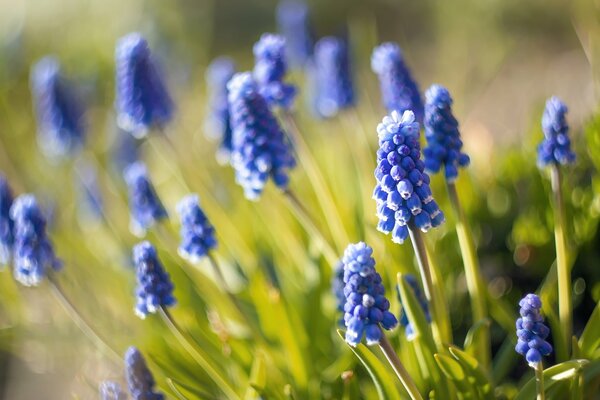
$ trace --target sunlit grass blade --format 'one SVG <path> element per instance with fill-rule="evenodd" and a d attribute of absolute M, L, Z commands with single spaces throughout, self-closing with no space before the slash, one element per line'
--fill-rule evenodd
<path fill-rule="evenodd" d="M 599 302 L 592 313 L 582 333 L 578 343 L 583 357 L 592 358 L 594 353 L 600 345 L 600 302 Z"/>
<path fill-rule="evenodd" d="M 561 363 L 546 369 L 543 372 L 543 377 L 545 384 L 545 390 L 547 391 L 556 383 L 565 380 L 573 379 L 578 376 L 578 371 L 590 362 L 584 359 L 580 359 L 578 360 L 573 360 Z M 536 378 L 534 377 L 524 385 L 514 400 L 529 400 L 536 397 Z"/>
<path fill-rule="evenodd" d="M 467 373 L 467 378 L 482 399 L 493 400 L 494 398 L 493 388 L 490 381 L 477 358 L 467 353 L 455 346 L 450 346 L 449 350 L 451 354 L 459 363 Z"/>

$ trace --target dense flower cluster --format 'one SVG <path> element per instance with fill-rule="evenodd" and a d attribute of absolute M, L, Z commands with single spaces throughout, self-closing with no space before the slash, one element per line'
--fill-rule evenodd
<path fill-rule="evenodd" d="M 231 163 L 236 171 L 236 181 L 243 187 L 245 195 L 248 199 L 258 200 L 270 176 L 279 188 L 284 189 L 288 187 L 288 169 L 295 167 L 295 161 L 289 145 L 276 119 L 270 110 L 265 100 L 257 90 L 257 86 L 251 74 L 247 72 L 236 74 L 228 84 L 229 95 L 229 103 L 233 133 L 233 148 Z"/>
<path fill-rule="evenodd" d="M 138 137 L 144 137 L 149 129 L 155 126 L 160 128 L 171 120 L 174 110 L 174 106 L 162 76 L 151 54 L 146 40 L 138 33 L 131 33 L 121 38 L 117 43 L 115 56 L 116 60 L 116 96 L 117 120 L 120 127 Z"/>
<path fill-rule="evenodd" d="M 422 120 L 424 111 L 423 104 L 418 86 L 405 63 L 400 47 L 394 43 L 388 42 L 382 44 L 374 49 L 371 59 L 371 68 L 379 76 L 380 88 L 383 102 L 389 113 L 394 110 L 402 113 L 408 109 L 414 112 L 418 121 Z"/>
<path fill-rule="evenodd" d="M 333 37 L 324 37 L 316 43 L 314 56 L 316 72 L 316 86 L 317 92 L 316 105 L 319 114 L 325 117 L 330 117 L 336 114 L 339 110 L 353 106 L 355 99 L 350 64 L 350 56 L 347 42 L 341 39 Z"/>
<path fill-rule="evenodd" d="M 411 111 L 407 111 L 401 116 L 397 111 L 393 111 L 390 116 L 386 116 L 377 127 L 380 148 L 377 152 L 377 166 L 375 170 L 375 175 L 377 182 L 373 195 L 377 203 L 377 215 L 379 219 L 378 230 L 386 234 L 392 232 L 392 240 L 397 243 L 403 243 L 408 236 L 408 225 L 412 223 L 424 232 L 444 222 L 444 216 L 433 198 L 429 184 L 431 179 L 424 171 L 424 163 L 420 158 L 419 125 Z"/>
<path fill-rule="evenodd" d="M 432 85 L 427 91 L 425 95 L 426 100 L 424 121 L 427 146 L 423 151 L 426 170 L 433 172 L 438 172 L 443 165 L 445 176 L 447 181 L 452 182 L 458 177 L 458 168 L 467 166 L 470 161 L 469 156 L 461 152 L 463 144 L 461 140 L 458 126 L 458 122 L 452 113 L 451 105 L 453 101 L 448 90 L 442 86 L 438 85 Z"/>
<path fill-rule="evenodd" d="M 423 292 L 415 276 L 407 274 L 402 277 L 406 281 L 413 291 L 425 315 L 426 320 L 431 323 L 431 317 L 428 304 Z M 411 341 L 414 337 L 414 329 L 411 322 L 409 321 L 408 316 L 405 310 L 399 294 L 400 303 L 402 307 L 400 318 L 399 320 L 401 325 L 405 328 L 405 336 Z"/>
<path fill-rule="evenodd" d="M 131 217 L 130 222 L 130 228 L 133 233 L 139 236 L 143 236 L 148 228 L 152 226 L 157 222 L 168 217 L 167 212 L 159 198 L 149 178 L 145 165 L 141 162 L 137 162 L 130 165 L 124 172 L 124 177 L 128 187 L 129 197 L 130 213 Z"/>
<path fill-rule="evenodd" d="M 571 143 L 568 135 L 569 127 L 566 120 L 567 106 L 557 97 L 551 97 L 547 102 L 542 118 L 542 127 L 545 137 L 538 147 L 538 166 L 544 167 L 550 164 L 565 165 L 575 162 L 575 155 L 571 149 Z"/>
<path fill-rule="evenodd" d="M 342 259 L 344 267 L 344 293 L 346 301 L 344 307 L 344 321 L 347 329 L 345 339 L 350 345 L 355 346 L 360 343 L 364 334 L 368 345 L 378 344 L 382 334 L 381 328 L 388 330 L 394 328 L 398 322 L 396 318 L 389 310 L 390 304 L 385 296 L 385 292 L 381 277 L 375 270 L 375 261 L 372 256 L 373 250 L 363 242 L 347 246 Z"/>
<path fill-rule="evenodd" d="M 178 251 L 181 256 L 193 263 L 196 263 L 217 245 L 214 228 L 202 210 L 199 204 L 199 197 L 195 194 L 190 194 L 182 199 L 176 207 L 181 219 L 181 230 L 180 228 L 181 242 Z"/>
<path fill-rule="evenodd" d="M 155 383 L 152 373 L 147 366 L 144 358 L 138 349 L 132 346 L 127 351 L 125 355 L 125 367 L 126 377 L 130 393 L 133 400 L 164 400 L 164 395 L 155 391 L 154 387 Z"/>
<path fill-rule="evenodd" d="M 0 173 L 0 266 L 9 264 L 13 245 L 13 228 L 14 224 L 12 219 L 10 217 L 10 209 L 13 203 L 13 194 L 6 178 Z"/>
<path fill-rule="evenodd" d="M 311 56 L 313 39 L 310 30 L 309 12 L 307 4 L 302 0 L 284 0 L 279 3 L 276 14 L 279 31 L 286 39 L 287 47 L 286 45 L 287 54 L 292 65 L 298 67 L 302 67 Z"/>
<path fill-rule="evenodd" d="M 158 258 L 155 247 L 146 240 L 136 245 L 133 249 L 133 259 L 136 270 L 137 282 L 136 297 L 137 295 L 136 313 L 141 319 L 145 318 L 147 314 L 154 313 L 161 307 L 169 307 L 174 305 L 176 301 L 173 295 L 173 291 L 174 287 L 168 274 Z"/>
<path fill-rule="evenodd" d="M 122 391 L 120 386 L 118 383 L 110 381 L 105 381 L 101 383 L 99 390 L 100 392 L 100 400 L 126 400 L 127 398 L 126 394 Z"/>
<path fill-rule="evenodd" d="M 34 107 L 38 125 L 38 141 L 43 152 L 50 157 L 63 157 L 73 153 L 82 147 L 86 131 L 82 103 L 69 83 L 62 77 L 58 60 L 53 57 L 45 57 L 39 61 L 32 67 L 30 79 L 31 89 L 34 101 Z"/>
<path fill-rule="evenodd" d="M 297 92 L 295 86 L 285 83 L 284 79 L 287 73 L 287 64 L 285 50 L 285 39 L 281 36 L 267 33 L 262 35 L 259 41 L 254 45 L 253 50 L 255 58 L 254 77 L 258 85 L 259 92 L 265 99 L 269 105 L 275 105 L 288 109 L 292 104 Z"/>
<path fill-rule="evenodd" d="M 14 223 L 14 229 L 13 262 L 15 279 L 25 286 L 36 286 L 41 283 L 48 270 L 59 270 L 63 264 L 55 255 L 53 247 L 46 233 L 46 220 L 42 213 L 34 196 L 29 193 L 16 198 L 10 210 L 10 216 Z"/>
<path fill-rule="evenodd" d="M 521 317 L 517 319 L 516 325 L 518 341 L 515 350 L 525 357 L 530 366 L 534 367 L 542 360 L 542 356 L 548 356 L 552 351 L 552 346 L 545 340 L 549 334 L 549 328 L 545 326 L 540 312 L 542 304 L 538 296 L 534 294 L 527 294 L 519 303 Z"/>
<path fill-rule="evenodd" d="M 235 66 L 232 60 L 227 57 L 219 57 L 212 62 L 209 66 L 206 73 L 206 81 L 210 92 L 208 104 L 209 110 L 206 122 L 207 129 L 207 133 L 220 139 L 220 156 L 224 159 L 228 159 L 232 149 L 232 133 L 227 95 L 227 83 L 231 79 L 235 72 Z"/>

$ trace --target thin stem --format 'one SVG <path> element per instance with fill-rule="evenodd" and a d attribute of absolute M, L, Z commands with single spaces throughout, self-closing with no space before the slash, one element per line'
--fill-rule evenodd
<path fill-rule="evenodd" d="M 118 353 L 110 347 L 90 325 L 64 293 L 61 287 L 51 274 L 48 277 L 51 291 L 68 315 L 77 326 L 96 346 L 96 347 L 112 360 L 118 364 L 122 363 L 122 360 Z"/>
<path fill-rule="evenodd" d="M 438 310 L 437 323 L 438 321 L 441 336 L 444 343 L 453 343 L 452 326 L 451 328 L 450 318 L 448 310 L 448 306 L 445 301 L 440 301 L 436 304 L 438 305 Z M 426 244 L 427 256 L 432 274 L 432 284 L 435 291 L 434 296 L 438 299 L 446 299 L 443 280 L 440 271 L 437 267 L 436 259 L 432 257 L 431 247 Z"/>
<path fill-rule="evenodd" d="M 231 385 L 228 379 L 224 378 L 196 348 L 186 337 L 170 313 L 167 308 L 160 306 L 159 311 L 161 317 L 169 329 L 181 344 L 192 357 L 217 385 L 229 399 L 240 399 L 240 397 Z"/>
<path fill-rule="evenodd" d="M 543 373 L 543 365 L 541 361 L 536 364 L 535 371 L 536 381 L 537 395 L 536 399 L 539 400 L 545 400 L 544 378 Z"/>
<path fill-rule="evenodd" d="M 570 357 L 570 347 L 572 335 L 572 325 L 571 274 L 567 259 L 566 238 L 565 234 L 566 226 L 565 212 L 561 188 L 561 172 L 556 164 L 551 167 L 551 183 L 554 200 L 554 211 L 556 256 L 558 279 L 559 317 L 563 332 L 564 346 L 564 354 L 557 354 L 562 362 Z"/>
<path fill-rule="evenodd" d="M 432 331 L 436 345 L 441 352 L 446 350 L 444 345 L 438 321 L 440 313 L 440 309 L 438 301 L 442 301 L 444 299 L 437 299 L 435 295 L 436 292 L 434 288 L 432 276 L 428 260 L 426 248 L 420 230 L 415 226 L 413 222 L 410 222 L 408 226 L 411 240 L 419 268 L 425 295 L 428 302 L 431 306 L 432 312 Z"/>
<path fill-rule="evenodd" d="M 413 400 L 421 400 L 423 399 L 416 385 L 401 362 L 385 334 L 382 331 L 382 333 L 379 345 L 384 354 L 404 387 L 407 391 Z"/>
<path fill-rule="evenodd" d="M 456 228 L 460 248 L 463 261 L 467 286 L 471 300 L 471 307 L 473 315 L 473 322 L 475 323 L 488 318 L 486 298 L 486 289 L 482 275 L 475 245 L 470 227 L 460 201 L 454 182 L 447 182 L 447 188 L 450 202 L 457 219 Z M 491 350 L 489 326 L 482 326 L 476 339 L 477 354 L 483 366 L 489 371 L 491 363 Z"/>

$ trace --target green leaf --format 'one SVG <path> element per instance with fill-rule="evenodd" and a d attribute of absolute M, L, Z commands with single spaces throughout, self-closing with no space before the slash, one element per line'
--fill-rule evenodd
<path fill-rule="evenodd" d="M 564 362 L 544 370 L 544 378 L 545 390 L 547 391 L 555 384 L 562 381 L 572 379 L 578 376 L 578 371 L 590 361 L 583 359 L 579 359 L 577 360 L 572 360 Z M 536 382 L 534 377 L 525 384 L 514 400 L 529 400 L 535 398 L 536 394 Z"/>
<path fill-rule="evenodd" d="M 386 367 L 366 346 L 361 343 L 354 347 L 347 344 L 344 339 L 342 331 L 338 329 L 337 332 L 340 337 L 348 346 L 367 370 L 373 381 L 380 399 L 383 400 L 400 400 L 401 398 L 398 388 L 394 383 L 396 380 L 388 371 Z"/>
<path fill-rule="evenodd" d="M 413 290 L 403 277 L 403 274 L 398 273 L 397 280 L 402 303 L 409 320 L 413 326 L 414 332 L 416 338 L 422 337 L 424 340 L 431 354 L 435 353 L 436 349 L 431 330 L 431 327 L 426 318 L 423 309 L 415 295 Z"/>
<path fill-rule="evenodd" d="M 486 330 L 489 329 L 490 324 L 490 320 L 486 318 L 478 321 L 469 329 L 465 338 L 464 343 L 464 348 L 468 353 L 472 355 L 476 354 L 477 350 L 475 345 L 478 341 L 478 338 L 483 334 L 485 334 Z"/>
<path fill-rule="evenodd" d="M 266 385 L 267 375 L 265 363 L 263 355 L 257 354 L 254 361 L 248 385 L 244 398 L 244 400 L 254 400 L 260 398 L 264 390 Z"/>
<path fill-rule="evenodd" d="M 466 398 L 474 398 L 474 390 L 467 378 L 467 376 L 461 365 L 451 357 L 447 355 L 438 353 L 434 355 L 436 362 L 447 377 L 454 382 L 461 397 Z"/>
<path fill-rule="evenodd" d="M 185 384 L 181 382 L 177 381 L 172 378 L 166 378 L 166 382 L 179 399 L 197 400 L 204 399 L 214 399 L 215 397 L 208 393 L 203 391 L 196 387 L 192 387 Z"/>
<path fill-rule="evenodd" d="M 586 325 L 586 326 L 579 340 L 579 347 L 581 350 L 582 357 L 592 358 L 594 352 L 600 345 L 600 302 L 598 302 Z"/>
<path fill-rule="evenodd" d="M 494 399 L 492 387 L 490 380 L 486 375 L 477 359 L 464 351 L 455 346 L 450 346 L 449 351 L 459 363 L 467 373 L 468 379 L 473 386 L 479 391 L 482 398 L 487 399 Z"/>

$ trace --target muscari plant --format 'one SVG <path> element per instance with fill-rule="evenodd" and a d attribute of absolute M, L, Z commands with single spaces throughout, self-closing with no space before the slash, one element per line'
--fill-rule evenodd
<path fill-rule="evenodd" d="M 598 307 L 577 338 L 573 336 L 571 285 L 561 173 L 574 159 L 565 118 L 566 106 L 556 98 L 549 99 L 542 121 L 545 138 L 538 151 L 539 166 L 550 168 L 555 212 L 557 278 L 545 280 L 559 294 L 551 297 L 543 285 L 544 313 L 552 320 L 558 302 L 558 330 L 549 331 L 541 317 L 542 299 L 530 293 L 519 302 L 520 310 L 504 298 L 493 298 L 483 276 L 475 238 L 458 189 L 459 168 L 468 166 L 448 90 L 436 84 L 425 93 L 425 105 L 397 44 L 385 43 L 374 50 L 370 64 L 380 80 L 383 102 L 388 112 L 361 148 L 356 142 L 332 137 L 327 152 L 337 165 L 332 174 L 312 143 L 316 138 L 291 106 L 298 89 L 286 81 L 285 39 L 267 34 L 254 46 L 256 64 L 253 73 L 233 74 L 232 68 L 215 78 L 213 116 L 220 120 L 219 134 L 230 155 L 231 170 L 206 166 L 213 173 L 235 179 L 240 188 L 220 182 L 229 194 L 225 201 L 206 188 L 212 185 L 198 169 L 209 157 L 186 163 L 176 138 L 167 139 L 165 148 L 156 146 L 150 130 L 162 130 L 174 117 L 174 101 L 146 41 L 138 34 L 131 34 L 118 41 L 116 55 L 116 113 L 121 135 L 130 135 L 147 144 L 168 164 L 172 182 L 152 184 L 148 175 L 165 175 L 143 152 L 125 160 L 116 175 L 106 175 L 120 195 L 103 198 L 101 218 L 118 252 L 129 253 L 132 245 L 134 271 L 127 267 L 112 272 L 102 263 L 109 255 L 75 251 L 61 274 L 49 227 L 60 241 L 77 239 L 91 252 L 92 244 L 66 223 L 48 227 L 37 199 L 30 195 L 14 196 L 9 179 L 0 179 L 0 261 L 9 265 L 17 281 L 31 287 L 47 283 L 73 320 L 101 351 L 113 373 L 98 378 L 100 399 L 123 399 L 126 386 L 132 399 L 185 398 L 274 399 L 313 398 L 449 399 L 462 398 L 593 398 L 600 373 L 597 334 L 600 324 Z M 91 322 L 82 305 L 72 300 L 58 281 L 66 274 L 76 276 L 86 270 L 101 270 L 105 279 L 80 281 L 85 293 L 119 282 L 131 286 L 122 308 L 145 319 L 136 323 L 125 317 L 104 328 Z M 436 227 L 449 232 L 455 224 L 474 323 L 461 346 L 449 304 L 458 296 L 444 284 L 446 255 L 457 253 L 456 245 L 444 250 L 434 245 L 435 233 L 423 235 Z M 43 152 L 46 140 L 70 150 L 73 143 L 84 146 L 81 132 L 70 131 L 58 122 L 74 120 L 69 95 L 47 84 L 43 97 L 31 77 Z M 350 187 L 372 186 L 374 225 L 364 216 L 364 229 L 355 231 L 344 216 L 349 204 L 337 182 Z M 340 42 L 327 39 L 315 51 L 315 62 L 324 64 L 324 79 L 334 71 L 348 72 L 348 59 Z M 373 158 L 370 145 L 378 145 L 373 179 L 366 183 L 348 167 L 361 152 Z M 445 224 L 430 173 L 442 172 L 455 218 Z M 128 348 L 123 366 L 119 355 L 130 344 L 118 337 L 116 323 L 140 326 L 140 334 L 125 339 L 143 347 L 151 368 L 136 347 Z M 506 376 L 505 370 L 518 362 L 517 352 L 534 371 L 517 368 L 518 375 Z M 352 83 L 348 75 L 339 82 L 322 82 L 334 89 L 329 96 Z M 552 364 L 552 345 L 557 349 L 557 363 L 543 370 L 542 355 Z M 160 199 L 166 194 L 180 198 L 177 207 Z M 168 221 L 169 208 L 176 208 L 180 222 Z M 411 238 L 413 254 L 397 245 Z M 493 342 L 492 328 L 509 346 Z M 130 213 L 130 234 L 121 220 Z M 213 274 L 203 268 L 205 259 L 212 265 Z M 393 245 L 375 230 L 391 235 Z M 279 209 L 284 199 L 292 212 Z M 201 193 L 204 208 L 191 190 Z M 367 234 L 368 242 L 351 243 Z M 170 229 L 178 223 L 181 235 Z M 107 289 L 102 296 L 118 296 Z M 242 197 L 255 201 L 250 207 Z M 84 171 L 76 162 L 71 168 Z"/>

